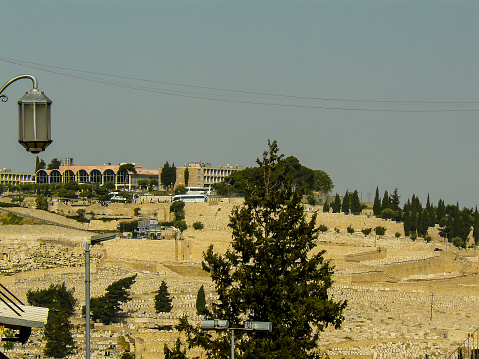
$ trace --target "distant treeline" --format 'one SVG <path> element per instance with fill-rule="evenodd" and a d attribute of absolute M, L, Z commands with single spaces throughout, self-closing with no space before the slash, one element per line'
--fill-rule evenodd
<path fill-rule="evenodd" d="M 400 198 L 396 188 L 391 196 L 386 190 L 381 199 L 377 186 L 373 206 L 373 214 L 379 218 L 394 220 L 398 222 L 403 222 L 405 235 L 414 239 L 418 237 L 427 238 L 429 228 L 439 225 L 439 235 L 458 247 L 466 248 L 469 235 L 473 229 L 472 233 L 476 246 L 479 242 L 479 214 L 477 207 L 474 209 L 464 208 L 461 210 L 458 203 L 455 205 L 445 205 L 444 200 L 440 199 L 436 207 L 431 203 L 428 195 L 425 207 L 424 208 L 417 196 L 413 195 L 411 199 L 408 199 L 402 208 L 400 206 Z M 325 204 L 322 210 L 327 212 L 331 209 L 333 213 L 358 214 L 365 208 L 365 205 L 360 203 L 357 191 L 350 193 L 347 190 L 342 201 L 337 193 L 333 202 Z"/>

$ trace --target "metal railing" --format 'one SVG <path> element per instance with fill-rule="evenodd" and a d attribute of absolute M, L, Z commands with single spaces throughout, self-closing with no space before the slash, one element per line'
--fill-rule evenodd
<path fill-rule="evenodd" d="M 446 357 L 448 359 L 479 359 L 479 327 L 472 334 L 468 334 L 468 336 L 466 340 L 458 346 L 458 347 L 453 353 Z"/>

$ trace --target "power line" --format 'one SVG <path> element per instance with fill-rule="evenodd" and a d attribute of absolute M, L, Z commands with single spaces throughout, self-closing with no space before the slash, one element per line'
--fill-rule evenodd
<path fill-rule="evenodd" d="M 361 104 L 412 106 L 452 106 L 479 105 L 479 101 L 427 101 L 393 100 L 353 99 L 289 95 L 261 92 L 247 91 L 169 82 L 110 74 L 42 64 L 20 60 L 0 57 L 0 61 L 72 78 L 118 87 L 165 95 L 204 100 L 255 105 L 331 110 L 352 111 L 379 112 L 403 112 L 418 113 L 451 112 L 479 112 L 479 109 L 463 108 L 380 108 L 345 106 L 335 106 L 316 104 L 318 102 L 363 103 Z M 147 86 L 111 80 L 109 78 L 157 84 L 218 92 L 219 93 L 208 93 L 184 91 Z M 313 104 L 295 103 L 295 101 L 313 101 Z M 86 77 L 80 74 L 99 76 L 104 77 Z M 237 96 L 240 94 L 249 96 Z M 290 102 L 281 102 L 286 100 Z"/>

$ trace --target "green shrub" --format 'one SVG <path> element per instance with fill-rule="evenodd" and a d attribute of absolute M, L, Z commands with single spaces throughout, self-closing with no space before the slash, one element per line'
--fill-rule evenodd
<path fill-rule="evenodd" d="M 23 218 L 11 212 L 8 212 L 1 220 L 1 221 L 3 225 L 18 225 L 22 224 L 23 220 Z"/>
<path fill-rule="evenodd" d="M 398 240 L 401 236 L 401 233 L 400 232 L 396 232 L 395 235 L 395 236 Z"/>
<path fill-rule="evenodd" d="M 355 232 L 354 228 L 353 228 L 350 226 L 348 226 L 347 231 L 348 234 L 353 234 Z"/>
<path fill-rule="evenodd" d="M 372 230 L 372 228 L 364 228 L 366 229 L 362 229 L 361 231 L 364 235 L 365 236 L 371 235 L 370 234 Z"/>
<path fill-rule="evenodd" d="M 323 233 L 328 231 L 328 227 L 326 225 L 322 224 L 321 224 L 318 229 L 319 229 L 319 231 Z"/>
<path fill-rule="evenodd" d="M 203 222 L 197 221 L 193 223 L 193 228 L 196 230 L 200 230 L 204 228 L 204 225 L 201 223 Z"/>
<path fill-rule="evenodd" d="M 127 351 L 125 351 L 121 354 L 120 359 L 133 359 L 135 358 L 135 354 L 132 353 Z"/>
<path fill-rule="evenodd" d="M 180 231 L 181 232 L 185 231 L 187 229 L 187 225 L 185 221 L 183 220 L 179 220 L 174 222 L 174 227 L 178 228 Z"/>
<path fill-rule="evenodd" d="M 133 220 L 131 221 L 123 221 L 119 222 L 119 228 L 121 232 L 132 232 L 137 229 L 138 225 L 138 220 Z"/>
<path fill-rule="evenodd" d="M 41 195 L 37 196 L 35 201 L 36 207 L 36 209 L 47 211 L 48 211 L 48 201 L 46 197 Z"/>
<path fill-rule="evenodd" d="M 389 208 L 385 208 L 381 213 L 381 218 L 386 219 L 396 219 L 399 215 L 399 213 L 398 212 L 393 210 Z"/>
<path fill-rule="evenodd" d="M 185 194 L 189 191 L 187 189 L 184 185 L 180 185 L 176 187 L 173 192 L 176 195 Z"/>
<path fill-rule="evenodd" d="M 381 226 L 377 226 L 375 229 L 375 231 L 376 235 L 381 236 L 386 234 L 386 228 Z"/>
<path fill-rule="evenodd" d="M 463 239 L 459 237 L 454 237 L 456 238 L 453 238 L 452 242 L 454 245 L 455 246 L 459 248 L 466 248 L 466 243 Z"/>
<path fill-rule="evenodd" d="M 411 240 L 416 241 L 418 236 L 417 237 L 417 233 L 416 232 L 412 232 L 410 236 Z"/>
<path fill-rule="evenodd" d="M 67 215 L 66 218 L 73 219 L 77 221 L 77 222 L 84 223 L 89 223 L 90 221 L 89 219 L 82 216 L 71 216 Z"/>

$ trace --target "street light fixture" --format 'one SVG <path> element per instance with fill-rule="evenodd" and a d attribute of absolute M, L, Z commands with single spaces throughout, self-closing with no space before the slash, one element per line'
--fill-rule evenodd
<path fill-rule="evenodd" d="M 213 319 L 215 320 L 203 320 L 201 323 L 201 328 L 204 330 L 214 330 L 218 331 L 223 330 L 227 330 L 231 331 L 231 359 L 234 359 L 234 331 L 237 330 L 247 331 L 268 332 L 272 332 L 272 323 L 268 322 L 248 321 L 244 322 L 243 327 L 229 327 L 229 321 L 227 320 Z"/>
<path fill-rule="evenodd" d="M 51 107 L 52 101 L 42 92 L 37 89 L 37 79 L 31 75 L 20 75 L 8 81 L 0 90 L 0 97 L 3 103 L 9 99 L 3 92 L 10 84 L 24 78 L 30 79 L 33 83 L 33 88 L 28 92 L 18 101 L 19 125 L 19 135 L 18 142 L 28 151 L 32 153 L 38 153 L 45 150 L 48 145 L 52 142 L 51 137 Z"/>
<path fill-rule="evenodd" d="M 86 241 L 85 252 L 85 309 L 86 325 L 85 332 L 86 354 L 86 359 L 90 359 L 91 351 L 90 321 L 90 247 L 101 242 L 109 240 L 116 238 L 116 234 L 112 233 L 108 233 L 104 234 L 100 234 L 92 236 L 90 240 Z"/>

